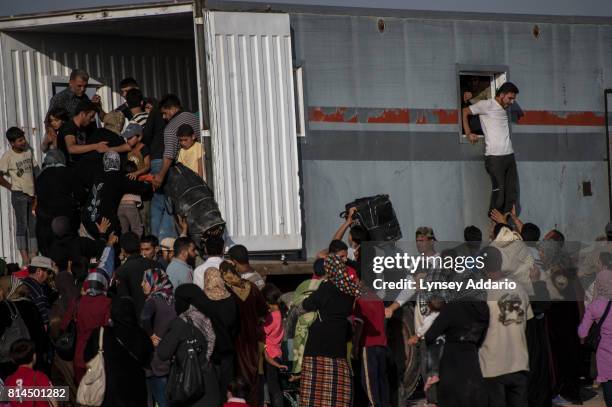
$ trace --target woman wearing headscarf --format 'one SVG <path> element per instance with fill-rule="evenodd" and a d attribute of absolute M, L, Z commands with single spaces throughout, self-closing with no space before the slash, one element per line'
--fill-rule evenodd
<path fill-rule="evenodd" d="M 608 309 L 608 314 L 603 322 L 601 321 L 607 309 L 612 301 L 612 255 L 609 253 L 601 253 L 600 258 L 603 268 L 598 274 L 595 281 L 595 288 L 592 302 L 587 307 L 581 323 L 578 329 L 578 333 L 581 338 L 586 338 L 592 325 L 596 323 L 601 324 L 600 334 L 601 338 L 596 351 L 596 358 L 597 376 L 596 381 L 600 383 L 603 389 L 606 407 L 612 407 L 612 313 Z"/>
<path fill-rule="evenodd" d="M 210 319 L 193 306 L 197 298 L 203 296 L 202 290 L 196 284 L 183 284 L 175 289 L 175 307 L 178 317 L 172 323 L 157 347 L 157 354 L 161 360 L 169 360 L 174 357 L 173 362 L 181 366 L 183 362 L 183 358 L 187 356 L 186 348 L 188 340 L 195 340 L 200 350 L 198 357 L 202 370 L 205 390 L 205 394 L 198 400 L 187 406 L 199 406 L 204 407 L 220 405 L 220 396 L 215 373 L 210 360 L 216 343 L 215 334 Z"/>
<path fill-rule="evenodd" d="M 11 311 L 17 311 L 23 320 L 28 329 L 30 338 L 35 344 L 37 359 L 35 370 L 48 370 L 45 362 L 48 349 L 48 337 L 41 317 L 37 307 L 28 297 L 28 290 L 21 280 L 14 276 L 6 276 L 0 278 L 0 316 L 0 338 L 11 323 Z M 0 379 L 4 380 L 16 370 L 17 366 L 10 360 L 0 360 Z"/>
<path fill-rule="evenodd" d="M 234 339 L 240 331 L 240 324 L 237 303 L 226 288 L 220 271 L 216 268 L 208 268 L 204 274 L 203 290 L 204 294 L 195 296 L 193 305 L 204 314 L 210 318 L 216 338 L 215 346 L 211 359 L 216 372 L 221 398 L 225 401 L 226 391 L 230 383 L 234 378 Z"/>
<path fill-rule="evenodd" d="M 240 278 L 233 263 L 225 261 L 220 264 L 220 270 L 224 281 L 238 308 L 240 331 L 234 340 L 235 356 L 235 375 L 244 379 L 250 390 L 248 401 L 251 406 L 256 406 L 259 399 L 257 382 L 259 362 L 261 354 L 260 343 L 264 344 L 263 324 L 268 313 L 267 303 L 254 283 Z"/>
<path fill-rule="evenodd" d="M 437 387 L 438 407 L 488 407 L 488 397 L 484 390 L 485 384 L 479 361 L 479 349 L 485 338 L 489 324 L 490 312 L 486 300 L 486 293 L 479 290 L 465 288 L 459 291 L 449 290 L 445 295 L 448 301 L 442 308 L 439 314 L 425 334 L 425 340 L 429 348 L 427 363 L 432 366 L 437 366 L 438 378 Z M 472 272 L 458 273 L 452 270 L 444 277 L 449 281 L 460 283 L 466 288 L 469 281 L 477 281 L 483 278 L 479 269 Z M 498 260 L 501 265 L 501 253 Z"/>
<path fill-rule="evenodd" d="M 63 320 L 69 307 L 78 299 L 80 292 L 72 272 L 65 270 L 57 273 L 54 278 L 55 284 L 58 294 L 58 299 L 53 303 L 50 313 L 50 319 L 49 336 L 52 342 L 56 341 L 59 337 L 61 333 Z M 74 365 L 73 361 L 66 361 L 60 358 L 56 353 L 53 360 L 50 380 L 56 385 L 54 386 L 68 386 L 70 389 L 71 404 L 68 405 L 74 405 L 77 388 L 74 379 Z"/>
<path fill-rule="evenodd" d="M 361 295 L 361 287 L 355 277 L 350 275 L 345 264 L 338 255 L 330 255 L 325 260 L 324 267 L 328 278 L 320 284 L 319 288 L 302 302 L 303 309 L 308 312 L 318 312 L 318 317 L 310 327 L 303 358 L 300 386 L 300 406 L 316 407 L 333 406 L 348 407 L 352 405 L 353 397 L 353 387 L 351 374 L 347 358 L 347 343 L 351 338 L 351 328 L 348 319 L 352 312 L 355 299 Z"/>
<path fill-rule="evenodd" d="M 55 217 L 66 216 L 70 221 L 70 229 L 76 231 L 80 222 L 78 214 L 78 203 L 75 197 L 74 183 L 70 181 L 72 177 L 72 170 L 65 165 L 65 158 L 61 150 L 50 150 L 44 158 L 41 172 L 36 179 L 35 184 L 37 197 L 36 216 L 36 234 L 41 254 L 49 257 L 49 247 L 53 239 L 51 223 Z"/>
<path fill-rule="evenodd" d="M 84 350 L 89 338 L 94 330 L 107 325 L 110 317 L 111 299 L 107 297 L 108 283 L 108 278 L 104 271 L 99 268 L 88 273 L 82 288 L 83 296 L 71 303 L 64 316 L 62 323 L 62 330 L 65 330 L 73 319 L 76 323 L 76 348 L 73 361 L 75 376 L 75 382 L 78 386 L 87 369 L 84 357 Z"/>
<path fill-rule="evenodd" d="M 88 233 L 95 238 L 99 233 L 95 225 L 104 217 L 108 219 L 111 223 L 109 232 L 114 232 L 119 236 L 121 232 L 121 228 L 117 213 L 119 205 L 124 194 L 146 195 L 152 191 L 151 185 L 147 183 L 129 179 L 121 170 L 121 160 L 119 154 L 113 151 L 109 151 L 104 154 L 103 159 L 103 172 L 94 175 L 91 188 L 83 206 L 81 220 Z"/>
<path fill-rule="evenodd" d="M 146 371 L 148 390 L 159 407 L 166 407 L 168 404 L 165 392 L 170 370 L 170 362 L 160 360 L 157 352 L 157 348 L 161 340 L 166 334 L 171 324 L 175 320 L 177 315 L 175 309 L 172 285 L 166 273 L 161 269 L 147 269 L 143 274 L 142 288 L 145 298 L 144 306 L 140 318 L 141 325 L 150 337 L 155 350 L 150 367 Z"/>
<path fill-rule="evenodd" d="M 114 297 L 111 306 L 111 326 L 104 327 L 103 342 L 103 351 L 106 386 L 102 407 L 130 407 L 147 405 L 147 389 L 144 368 L 148 366 L 153 354 L 153 346 L 150 338 L 144 330 L 138 325 L 139 320 L 136 315 L 134 303 L 130 297 Z M 84 354 L 86 362 L 93 359 L 98 352 L 100 329 L 96 329 L 91 335 L 87 343 Z"/>

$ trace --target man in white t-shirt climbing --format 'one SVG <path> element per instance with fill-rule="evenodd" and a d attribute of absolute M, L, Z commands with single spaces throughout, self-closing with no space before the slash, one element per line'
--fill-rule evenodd
<path fill-rule="evenodd" d="M 464 107 L 462 111 L 464 132 L 469 141 L 473 144 L 478 141 L 478 135 L 472 133 L 469 126 L 468 116 L 473 115 L 479 116 L 485 141 L 485 168 L 491 179 L 492 189 L 490 209 L 496 209 L 505 214 L 509 213 L 516 202 L 518 194 L 518 180 L 516 163 L 510 135 L 509 120 L 507 110 L 515 101 L 519 91 L 516 85 L 510 82 L 506 82 L 497 90 L 495 98 L 487 100 L 482 100 L 470 106 Z"/>

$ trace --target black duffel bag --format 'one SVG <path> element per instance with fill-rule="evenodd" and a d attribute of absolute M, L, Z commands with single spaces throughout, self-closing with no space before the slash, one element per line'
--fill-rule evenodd
<path fill-rule="evenodd" d="M 371 241 L 396 241 L 402 238 L 401 229 L 391 202 L 388 195 L 376 195 L 376 196 L 360 198 L 345 205 L 346 211 L 339 216 L 346 218 L 351 207 L 357 208 L 353 216 L 353 220 L 367 230 Z"/>

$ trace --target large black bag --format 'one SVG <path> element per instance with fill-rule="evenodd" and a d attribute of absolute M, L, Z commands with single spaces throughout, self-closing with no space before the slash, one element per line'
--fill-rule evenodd
<path fill-rule="evenodd" d="M 73 361 L 76 349 L 76 338 L 77 334 L 76 325 L 76 317 L 78 310 L 78 301 L 72 317 L 72 318 L 67 327 L 59 336 L 55 343 L 55 349 L 58 356 L 63 360 L 68 361 Z"/>
<path fill-rule="evenodd" d="M 192 323 L 188 323 L 191 327 L 191 334 L 184 347 L 179 346 L 179 352 L 184 352 L 180 358 L 175 357 L 171 366 L 168 383 L 166 389 L 166 393 L 170 406 L 179 406 L 190 405 L 201 399 L 206 394 L 203 368 L 200 364 L 199 355 L 203 350 L 202 346 L 199 342 L 195 335 L 195 329 Z"/>
<path fill-rule="evenodd" d="M 210 234 L 222 234 L 224 230 L 225 224 L 211 190 L 201 177 L 182 164 L 178 163 L 170 168 L 166 179 L 166 183 L 164 187 L 164 193 L 170 200 L 173 212 L 177 215 L 186 217 L 188 223 L 188 227 L 190 238 L 201 248 L 203 238 Z"/>
<path fill-rule="evenodd" d="M 370 241 L 396 241 L 402 238 L 401 229 L 394 210 L 388 195 L 375 195 L 377 196 L 360 198 L 345 205 L 346 211 L 341 214 L 341 217 L 346 217 L 349 210 L 353 207 L 357 208 L 356 212 L 353 216 L 353 220 L 365 228 L 368 232 Z"/>
<path fill-rule="evenodd" d="M 609 313 L 612 303 L 612 301 L 609 301 L 606 307 L 605 311 L 599 321 L 592 324 L 587 337 L 586 336 L 584 346 L 592 352 L 596 352 L 600 342 L 601 338 L 601 328 Z"/>
<path fill-rule="evenodd" d="M 10 352 L 10 348 L 13 343 L 14 342 L 19 339 L 30 339 L 30 335 L 28 329 L 15 304 L 10 301 L 3 301 L 9 310 L 11 322 L 6 328 L 0 338 L 0 363 L 11 362 Z"/>

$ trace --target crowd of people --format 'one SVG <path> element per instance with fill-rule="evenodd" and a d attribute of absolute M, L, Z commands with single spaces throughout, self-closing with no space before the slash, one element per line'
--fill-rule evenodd
<path fill-rule="evenodd" d="M 427 256 L 484 256 L 484 268 L 467 272 L 417 270 L 410 277 L 419 280 L 511 280 L 519 283 L 514 290 L 403 291 L 392 301 L 384 301 L 362 281 L 362 244 L 369 240 L 368 231 L 356 221 L 357 208 L 350 209 L 345 220 L 313 264 L 313 273 L 288 296 L 258 273 L 251 263 L 248 248 L 238 245 L 229 246 L 221 235 L 208 235 L 200 242 L 191 241 L 186 220 L 173 217 L 160 186 L 176 161 L 205 178 L 198 116 L 182 109 L 179 98 L 168 94 L 159 101 L 144 97 L 135 79 L 122 79 L 119 90 L 126 102 L 109 113 L 102 110 L 100 98 L 86 96 L 88 73 L 78 69 L 71 73 L 69 87 L 51 98 L 42 148 L 45 154 L 40 172 L 22 129 L 12 127 L 5 132 L 10 147 L 0 159 L 0 185 L 10 190 L 15 217 L 16 242 L 23 264 L 9 264 L 0 280 L 0 377 L 6 386 L 67 386 L 71 392 L 67 406 L 94 399 L 102 406 L 354 406 L 401 406 L 402 397 L 391 383 L 390 360 L 396 358 L 389 346 L 388 324 L 409 315 L 409 335 L 403 343 L 419 354 L 418 373 L 428 406 L 478 406 L 543 407 L 581 401 L 581 378 L 592 378 L 602 385 L 606 405 L 612 406 L 612 318 L 606 318 L 612 297 L 612 255 L 604 246 L 589 255 L 588 269 L 572 262 L 562 232 L 552 229 L 540 243 L 540 230 L 534 223 L 523 223 L 510 206 L 514 197 L 494 196 L 490 217 L 493 230 L 486 245 L 481 230 L 472 225 L 465 229 L 465 243 L 438 254 L 433 228 L 420 226 L 415 233 L 417 251 Z M 589 338 L 593 327 L 599 328 L 599 343 L 587 351 L 580 338 Z M 103 361 L 103 392 L 95 390 L 100 357 Z M 11 406 L 38 406 L 46 403 L 12 401 Z M 607 239 L 612 241 L 612 225 L 607 226 Z M 471 109 L 472 114 L 486 114 L 484 109 Z"/>

